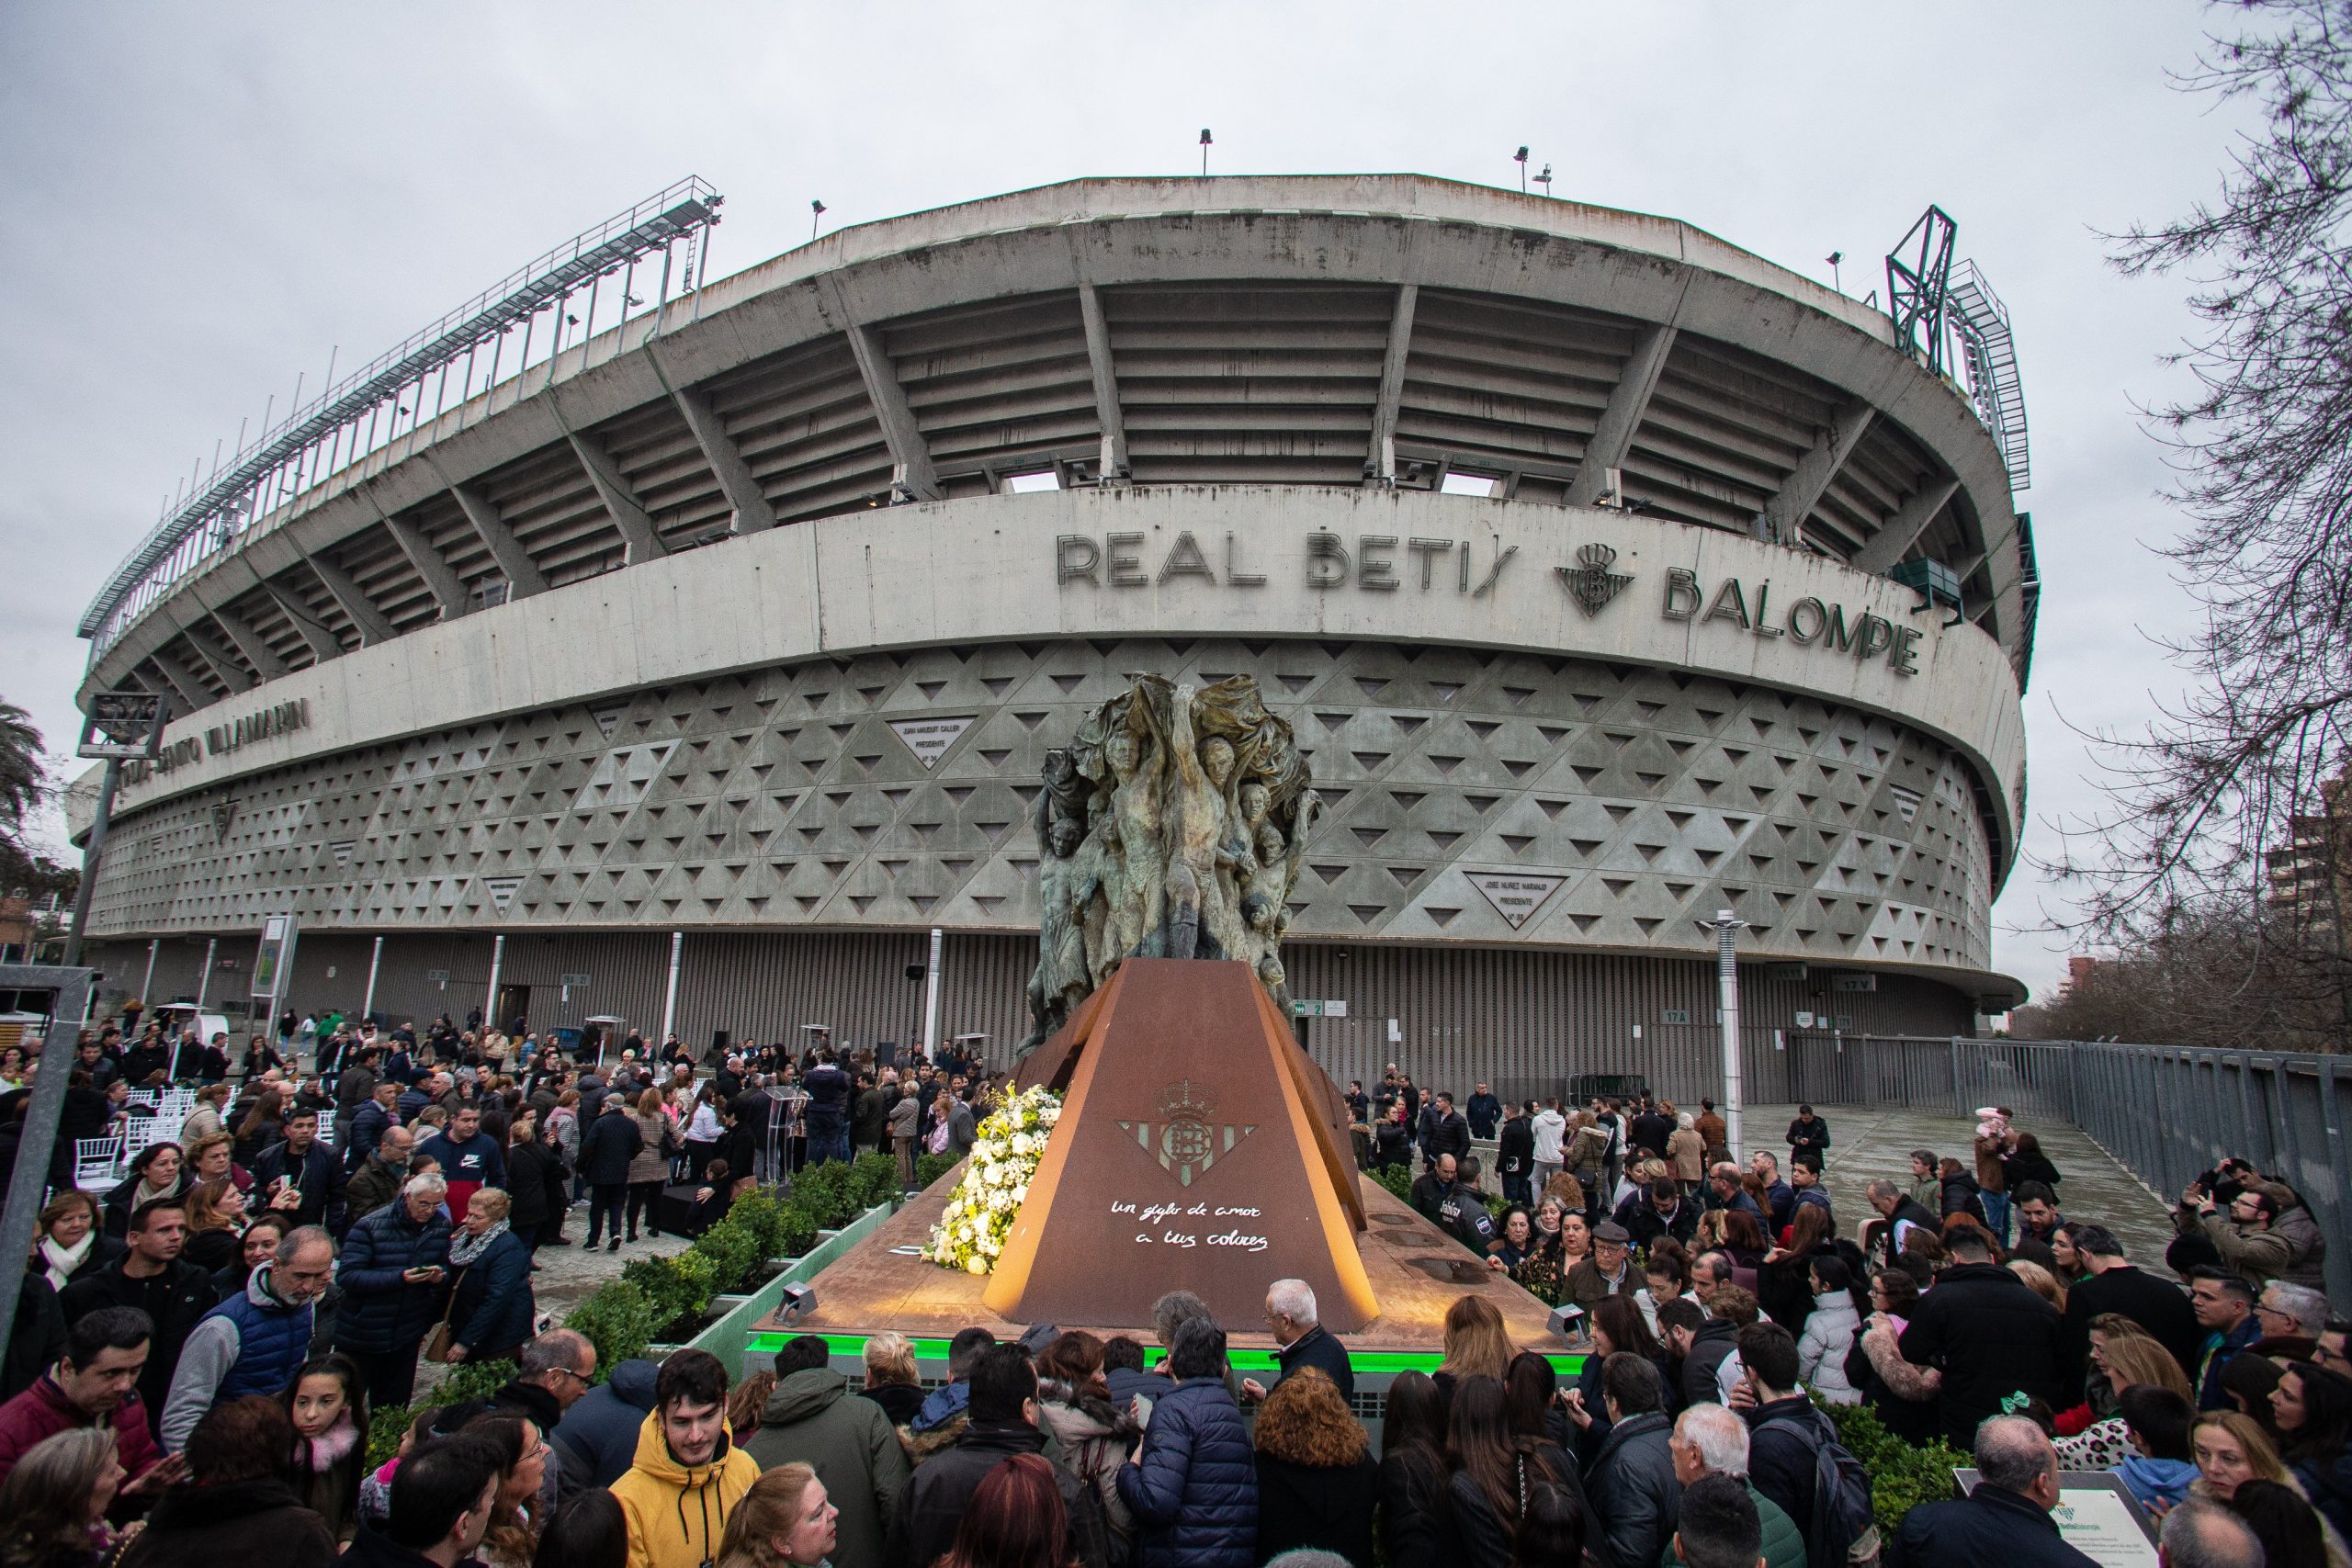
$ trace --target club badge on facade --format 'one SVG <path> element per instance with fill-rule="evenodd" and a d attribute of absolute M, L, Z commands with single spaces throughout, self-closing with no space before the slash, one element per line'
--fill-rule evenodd
<path fill-rule="evenodd" d="M 1216 1100 L 1187 1077 L 1163 1089 L 1158 1100 L 1156 1121 L 1119 1121 L 1117 1127 L 1135 1135 L 1139 1147 L 1155 1157 L 1161 1168 L 1175 1176 L 1181 1185 L 1189 1188 L 1197 1174 L 1204 1174 L 1219 1157 L 1230 1152 L 1256 1130 L 1255 1124 L 1213 1123 L 1208 1120 L 1216 1109 Z"/>
<path fill-rule="evenodd" d="M 1555 568 L 1572 597 L 1589 615 L 1598 614 L 1633 581 L 1632 574 L 1611 571 L 1618 552 L 1604 544 L 1593 543 L 1582 547 L 1577 553 L 1578 566 Z"/>

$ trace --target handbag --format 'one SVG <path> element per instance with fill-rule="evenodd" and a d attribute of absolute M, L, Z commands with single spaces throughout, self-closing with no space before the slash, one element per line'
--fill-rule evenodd
<path fill-rule="evenodd" d="M 450 1320 L 454 1311 L 455 1298 L 467 1269 L 461 1266 L 452 1279 L 448 1301 L 441 1318 L 428 1334 L 423 1347 L 422 1355 L 426 1361 L 447 1364 L 455 1343 Z"/>

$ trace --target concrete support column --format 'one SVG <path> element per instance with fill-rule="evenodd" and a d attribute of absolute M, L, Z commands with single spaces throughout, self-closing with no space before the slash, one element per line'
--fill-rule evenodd
<path fill-rule="evenodd" d="M 1101 436 L 1101 477 L 1105 480 L 1125 477 L 1130 470 L 1122 408 L 1105 318 L 1096 288 L 1082 281 L 1078 289 Z"/>
<path fill-rule="evenodd" d="M 661 1029 L 661 1039 L 656 1043 L 665 1043 L 674 1032 L 677 1000 L 682 963 L 683 931 L 673 931 L 671 935 L 671 943 L 667 980 Z"/>
<path fill-rule="evenodd" d="M 265 682 L 288 673 L 288 667 L 264 637 L 241 617 L 223 608 L 213 612 L 212 618 L 231 643 Z"/>
<path fill-rule="evenodd" d="M 373 941 L 370 962 L 360 1013 L 363 1021 L 372 1011 L 372 1007 L 380 964 L 380 960 L 384 939 L 379 935 Z"/>
<path fill-rule="evenodd" d="M 151 939 L 145 976 L 139 994 L 141 1001 L 152 1005 L 153 981 L 159 956 L 160 939 Z"/>
<path fill-rule="evenodd" d="M 706 395 L 690 386 L 673 389 L 673 398 L 734 513 L 730 529 L 738 536 L 775 527 L 777 519 L 766 495 L 725 428 L 723 421 Z"/>
<path fill-rule="evenodd" d="M 217 947 L 217 938 L 210 938 L 207 941 L 205 955 L 194 1003 L 197 1010 L 200 1012 L 208 997 L 209 981 L 215 962 Z"/>
<path fill-rule="evenodd" d="M 165 648 L 158 648 L 150 657 L 153 666 L 162 676 L 177 700 L 176 715 L 186 715 L 208 706 L 214 700 L 209 691 L 173 659 Z"/>
<path fill-rule="evenodd" d="M 543 574 L 487 496 L 470 485 L 452 484 L 449 491 L 497 563 L 509 586 L 510 600 L 545 592 L 548 584 Z"/>
<path fill-rule="evenodd" d="M 394 634 L 390 622 L 345 571 L 322 556 L 305 557 L 315 574 L 358 631 L 363 646 L 389 640 Z"/>
<path fill-rule="evenodd" d="M 1398 288 L 1386 344 L 1371 436 L 1369 481 L 1392 486 L 1396 475 L 1395 436 L 1418 297 L 1418 286 L 1408 283 Z"/>
<path fill-rule="evenodd" d="M 935 927 L 931 930 L 926 985 L 924 1050 L 926 1059 L 936 1061 L 936 1049 L 939 1042 L 941 971 L 944 947 L 944 931 Z"/>
<path fill-rule="evenodd" d="M 602 502 L 626 541 L 628 563 L 632 565 L 667 554 L 649 514 L 644 511 L 608 454 L 594 441 L 567 431 L 567 440 L 592 479 Z"/>
<path fill-rule="evenodd" d="M 1897 565 L 1960 488 L 1957 479 L 1928 481 L 1902 502 L 1894 515 L 1871 536 L 1848 563 L 1856 570 L 1883 576 Z M 1959 563 L 1951 563 L 1958 571 Z"/>
<path fill-rule="evenodd" d="M 467 613 L 472 604 L 462 581 L 415 522 L 385 513 L 381 520 L 403 554 L 419 574 L 440 606 L 442 621 L 453 620 Z"/>
<path fill-rule="evenodd" d="M 292 592 L 273 581 L 265 581 L 262 587 L 310 649 L 317 663 L 340 656 L 343 650 L 339 642 Z"/>
<path fill-rule="evenodd" d="M 844 331 L 893 460 L 895 481 L 904 499 L 920 501 L 938 499 L 940 492 L 933 462 L 908 400 L 878 333 L 870 326 L 853 322 Z"/>
<path fill-rule="evenodd" d="M 1838 411 L 1828 426 L 1820 431 L 1814 445 L 1756 517 L 1756 536 L 1764 540 L 1792 545 L 1801 542 L 1803 525 L 1875 417 L 1875 407 L 1857 400 Z"/>
<path fill-rule="evenodd" d="M 1641 424 L 1677 337 L 1676 328 L 1662 325 L 1646 328 L 1637 336 L 1626 364 L 1596 425 L 1566 497 L 1568 505 L 1592 506 L 1606 493 L 1609 470 L 1621 468 Z"/>
<path fill-rule="evenodd" d="M 182 626 L 181 635 L 187 645 L 234 694 L 250 689 L 257 683 L 253 675 L 226 650 L 212 640 L 209 634 L 194 624 Z"/>
<path fill-rule="evenodd" d="M 484 1031 L 500 1026 L 496 1014 L 496 1004 L 503 964 L 503 933 L 493 936 L 493 950 L 490 969 L 484 1013 Z"/>
<path fill-rule="evenodd" d="M 1744 1102 L 1739 1032 L 1739 1008 L 1736 951 L 1736 932 L 1747 923 L 1738 919 L 1732 909 L 1722 909 L 1713 924 L 1718 937 L 1719 1011 L 1727 1147 L 1732 1162 L 1744 1164 Z"/>

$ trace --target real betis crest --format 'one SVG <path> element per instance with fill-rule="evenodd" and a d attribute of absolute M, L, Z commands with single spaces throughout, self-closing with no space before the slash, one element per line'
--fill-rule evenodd
<path fill-rule="evenodd" d="M 1631 573 L 1615 573 L 1610 570 L 1618 555 L 1611 547 L 1597 542 L 1586 545 L 1577 552 L 1578 567 L 1556 567 L 1570 594 L 1588 615 L 1596 615 L 1633 581 Z"/>
<path fill-rule="evenodd" d="M 1135 1135 L 1139 1147 L 1154 1156 L 1162 1169 L 1175 1176 L 1182 1186 L 1189 1187 L 1196 1174 L 1203 1174 L 1256 1130 L 1255 1124 L 1211 1123 L 1216 1100 L 1187 1077 L 1161 1090 L 1156 1109 L 1158 1121 L 1119 1121 L 1117 1127 Z"/>

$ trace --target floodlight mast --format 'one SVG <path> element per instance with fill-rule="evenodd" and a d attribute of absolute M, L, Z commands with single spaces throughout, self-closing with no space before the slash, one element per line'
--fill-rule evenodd
<path fill-rule="evenodd" d="M 84 863 L 67 934 L 64 962 L 70 967 L 79 964 L 96 877 L 125 759 L 153 759 L 160 753 L 164 732 L 170 716 L 169 699 L 159 694 L 135 689 L 94 693 L 77 748 L 78 757 L 104 760 L 105 764 L 84 853 Z"/>
<path fill-rule="evenodd" d="M 135 616 L 212 555 L 242 544 L 290 473 L 300 476 L 322 444 L 332 444 L 389 403 L 399 410 L 401 394 L 469 356 L 483 343 L 502 342 L 506 333 L 584 288 L 659 251 L 666 256 L 679 240 L 707 240 L 725 198 L 705 181 L 691 176 L 569 240 L 423 329 L 305 403 L 299 403 L 163 520 L 131 553 L 90 605 L 78 626 L 79 636 L 92 639 L 94 663 Z M 372 439 L 355 440 L 345 464 L 376 448 Z M 398 413 L 386 433 L 387 442 L 400 430 Z M 410 429 L 423 420 L 421 397 Z M 299 479 L 282 492 L 299 492 Z"/>

